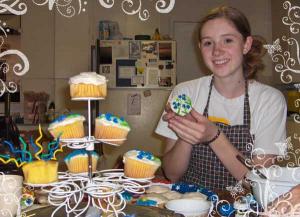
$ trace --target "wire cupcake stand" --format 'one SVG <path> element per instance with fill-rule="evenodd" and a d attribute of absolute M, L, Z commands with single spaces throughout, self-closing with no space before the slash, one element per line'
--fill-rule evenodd
<path fill-rule="evenodd" d="M 111 139 L 101 140 L 95 138 L 91 133 L 91 101 L 98 100 L 103 100 L 103 98 L 77 98 L 72 100 L 88 102 L 88 136 L 76 139 L 62 139 L 63 146 L 73 149 L 86 149 L 88 153 L 88 172 L 77 174 L 68 172 L 59 172 L 58 175 L 59 182 L 42 185 L 36 185 L 26 184 L 32 187 L 39 187 L 48 194 L 48 201 L 50 205 L 57 207 L 52 213 L 50 217 L 54 217 L 57 212 L 61 209 L 65 209 L 66 216 L 82 216 L 87 212 L 90 207 L 94 207 L 101 213 L 106 213 L 107 216 L 125 216 L 124 210 L 126 206 L 126 201 L 121 194 L 126 191 L 136 194 L 141 194 L 145 193 L 145 189 L 151 185 L 151 178 L 147 179 L 134 179 L 125 176 L 123 169 L 112 169 L 93 172 L 92 169 L 92 152 L 94 149 L 95 144 L 100 143 L 119 146 L 113 142 L 118 142 L 123 140 L 115 140 Z"/>

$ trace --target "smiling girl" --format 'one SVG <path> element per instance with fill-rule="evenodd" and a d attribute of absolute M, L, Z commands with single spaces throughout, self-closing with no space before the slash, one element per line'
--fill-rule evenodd
<path fill-rule="evenodd" d="M 248 169 L 236 159 L 238 154 L 246 158 L 251 158 L 255 164 L 260 164 L 266 166 L 271 165 L 275 156 L 282 154 L 275 143 L 284 142 L 286 135 L 285 127 L 286 119 L 286 102 L 280 91 L 252 79 L 256 73 L 263 68 L 262 57 L 264 53 L 262 42 L 258 37 L 252 36 L 248 19 L 238 10 L 232 7 L 222 6 L 212 10 L 200 23 L 199 32 L 199 41 L 198 45 L 205 63 L 212 75 L 203 77 L 176 85 L 169 98 L 169 102 L 175 95 L 186 94 L 192 99 L 193 107 L 191 113 L 183 117 L 176 115 L 170 110 L 168 104 L 155 132 L 167 138 L 163 161 L 163 168 L 167 177 L 173 181 L 182 181 L 201 185 L 211 189 L 223 189 L 227 186 L 234 185 L 246 175 Z"/>

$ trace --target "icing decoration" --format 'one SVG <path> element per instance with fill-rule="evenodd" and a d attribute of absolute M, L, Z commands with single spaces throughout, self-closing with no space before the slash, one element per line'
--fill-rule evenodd
<path fill-rule="evenodd" d="M 130 128 L 129 127 L 128 121 L 127 123 L 124 118 L 125 117 L 120 117 L 120 118 L 110 113 L 102 114 L 100 113 L 98 117 L 97 118 L 99 119 L 103 119 L 114 124 L 119 124 L 121 126 Z"/>
<path fill-rule="evenodd" d="M 133 198 L 132 194 L 129 192 L 125 191 L 121 193 L 121 194 L 124 200 L 125 199 L 127 201 L 131 201 Z"/>
<path fill-rule="evenodd" d="M 88 155 L 88 151 L 87 151 L 84 149 L 79 149 L 75 150 L 69 154 L 65 157 L 65 161 L 69 161 L 70 160 L 74 157 L 79 156 L 77 155 L 82 155 L 86 156 Z M 98 157 L 98 154 L 94 151 L 91 152 L 92 156 Z"/>
<path fill-rule="evenodd" d="M 136 201 L 136 205 L 145 206 L 157 206 L 157 201 L 152 200 L 145 198 L 141 198 Z"/>
<path fill-rule="evenodd" d="M 215 193 L 208 189 L 200 186 L 199 185 L 189 184 L 183 182 L 179 182 L 174 184 L 173 184 L 171 188 L 172 191 L 176 191 L 180 193 L 195 192 L 199 192 L 207 196 L 208 200 L 212 201 L 216 200 L 217 196 Z"/>
<path fill-rule="evenodd" d="M 31 152 L 26 150 L 28 147 L 28 145 L 21 136 L 19 139 L 23 146 L 22 149 L 15 149 L 13 145 L 8 141 L 4 141 L 4 143 L 2 144 L 8 145 L 10 153 L 11 154 L 0 154 L 0 162 L 6 164 L 13 162 L 18 168 L 29 162 L 33 162 L 33 157 Z M 43 151 L 43 146 L 39 143 L 43 136 L 42 129 L 41 131 L 41 127 L 39 124 L 39 137 L 35 140 L 34 144 L 32 136 L 30 139 L 30 143 L 33 147 L 34 151 L 34 155 L 35 159 L 40 160 L 56 160 L 56 154 L 63 151 L 62 147 L 59 144 L 59 137 L 54 141 L 50 142 L 47 147 L 48 149 L 48 153 L 42 153 Z"/>
<path fill-rule="evenodd" d="M 107 80 L 106 80 L 105 76 L 100 75 L 95 72 L 83 72 L 78 75 L 76 75 L 72 77 L 69 79 L 69 83 L 70 85 L 74 84 L 78 84 L 81 83 L 86 84 L 101 85 L 106 84 Z"/>
<path fill-rule="evenodd" d="M 52 122 L 50 123 L 56 123 L 61 122 L 68 118 L 73 118 L 81 116 L 78 114 L 70 114 L 68 115 L 61 115 L 58 117 Z"/>
<path fill-rule="evenodd" d="M 138 158 L 139 159 L 143 159 L 154 160 L 155 157 L 154 157 L 152 153 L 145 151 L 138 151 L 137 159 Z"/>
<path fill-rule="evenodd" d="M 192 103 L 190 97 L 184 94 L 182 94 L 172 99 L 171 104 L 171 109 L 177 114 L 181 116 L 184 116 L 189 113 L 192 109 Z"/>
<path fill-rule="evenodd" d="M 34 201 L 35 198 L 34 198 L 33 194 L 25 193 L 23 195 L 22 193 L 21 200 L 21 206 L 23 209 L 33 205 Z"/>

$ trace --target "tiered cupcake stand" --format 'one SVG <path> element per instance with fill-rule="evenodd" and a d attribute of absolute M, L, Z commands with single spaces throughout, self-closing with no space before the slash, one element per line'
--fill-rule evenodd
<path fill-rule="evenodd" d="M 59 210 L 64 209 L 67 216 L 82 216 L 92 207 L 97 208 L 92 210 L 94 210 L 100 213 L 107 213 L 108 216 L 125 216 L 124 210 L 126 206 L 126 201 L 122 196 L 122 192 L 126 191 L 137 194 L 142 194 L 145 192 L 145 188 L 150 186 L 151 182 L 149 179 L 134 179 L 127 177 L 125 177 L 122 169 L 105 170 L 94 172 L 92 170 L 92 156 L 91 154 L 94 149 L 95 144 L 103 144 L 116 145 L 110 140 L 97 140 L 91 134 L 91 101 L 98 100 L 102 100 L 103 98 L 74 98 L 71 100 L 88 101 L 88 136 L 83 138 L 75 139 L 69 139 L 61 140 L 64 146 L 66 146 L 72 149 L 81 149 L 85 148 L 88 152 L 88 173 L 84 174 L 73 174 L 69 172 L 59 172 L 59 182 L 45 185 L 31 185 L 34 187 L 41 187 L 43 191 L 48 192 L 48 202 L 52 205 L 57 207 L 53 212 L 51 216 L 53 217 Z"/>

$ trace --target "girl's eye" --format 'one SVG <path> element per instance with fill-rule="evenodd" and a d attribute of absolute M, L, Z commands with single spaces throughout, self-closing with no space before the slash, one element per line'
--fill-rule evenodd
<path fill-rule="evenodd" d="M 206 47 L 211 45 L 213 43 L 209 41 L 204 41 L 203 40 L 202 45 Z"/>
<path fill-rule="evenodd" d="M 224 40 L 225 44 L 227 44 L 233 42 L 233 39 L 229 38 L 228 38 Z"/>

